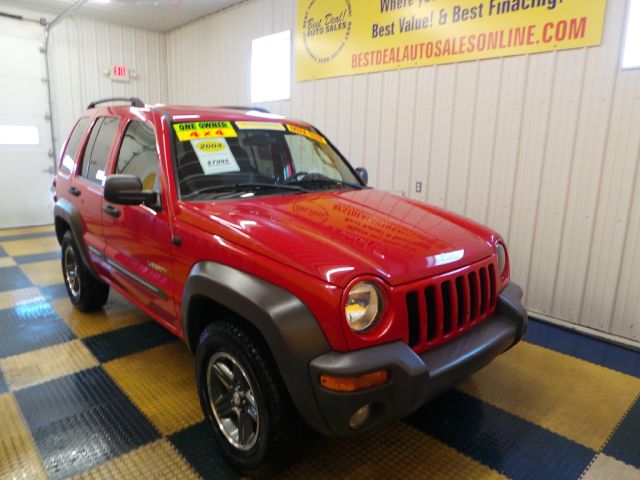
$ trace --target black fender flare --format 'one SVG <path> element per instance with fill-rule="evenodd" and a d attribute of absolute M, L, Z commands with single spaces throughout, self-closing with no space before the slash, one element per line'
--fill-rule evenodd
<path fill-rule="evenodd" d="M 98 278 L 98 275 L 90 260 L 87 247 L 84 241 L 84 225 L 79 211 L 70 201 L 64 198 L 61 198 L 56 201 L 54 208 L 54 219 L 60 218 L 69 225 L 74 241 L 78 247 L 81 258 L 84 264 L 94 277 Z M 60 243 L 63 238 L 58 231 L 56 223 L 56 234 Z"/>
<path fill-rule="evenodd" d="M 311 360 L 332 350 L 316 319 L 306 305 L 298 298 L 282 288 L 247 273 L 225 265 L 209 261 L 203 261 L 193 266 L 185 285 L 182 301 L 182 317 L 183 337 L 191 350 L 195 350 L 189 331 L 191 323 L 198 321 L 188 317 L 192 298 L 200 296 L 212 300 L 246 320 L 261 333 L 271 352 L 290 395 L 300 414 L 310 426 L 321 433 L 330 434 L 328 427 L 319 409 L 310 377 L 309 366 Z"/>

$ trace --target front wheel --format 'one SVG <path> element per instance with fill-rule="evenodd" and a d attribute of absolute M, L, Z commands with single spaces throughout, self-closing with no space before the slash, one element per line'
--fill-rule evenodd
<path fill-rule="evenodd" d="M 290 462 L 300 450 L 300 437 L 306 436 L 306 430 L 302 423 L 271 358 L 260 340 L 248 331 L 231 322 L 222 321 L 213 323 L 206 328 L 201 336 L 196 355 L 197 382 L 202 409 L 227 459 L 241 472 L 255 476 L 269 476 Z"/>
<path fill-rule="evenodd" d="M 100 308 L 107 302 L 109 294 L 109 286 L 98 279 L 94 277 L 82 260 L 77 246 L 70 231 L 67 231 L 64 235 L 61 242 L 62 252 L 62 271 L 67 292 L 72 303 L 79 309 L 83 311 L 92 311 Z"/>

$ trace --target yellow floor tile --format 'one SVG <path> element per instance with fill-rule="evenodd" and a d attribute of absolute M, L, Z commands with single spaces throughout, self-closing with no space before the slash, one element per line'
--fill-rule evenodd
<path fill-rule="evenodd" d="M 64 282 L 60 259 L 32 263 L 20 266 L 21 270 L 26 274 L 35 285 L 40 286 L 59 284 Z"/>
<path fill-rule="evenodd" d="M 17 240 L 5 242 L 4 243 L 0 237 L 0 247 L 2 247 L 8 255 L 13 256 L 28 255 L 55 251 L 61 249 L 55 236 L 49 236 L 51 237 L 46 237 L 23 240 Z"/>
<path fill-rule="evenodd" d="M 47 478 L 43 468 L 33 441 L 28 429 L 22 418 L 15 400 L 11 394 L 0 395 L 0 479 L 43 479 Z"/>
<path fill-rule="evenodd" d="M 4 229 L 0 229 L 0 238 L 2 237 L 18 235 L 23 235 L 36 233 L 40 233 L 55 232 L 55 229 L 53 225 L 44 225 L 46 226 L 31 227 Z"/>
<path fill-rule="evenodd" d="M 0 268 L 2 268 L 14 266 L 16 265 L 16 262 L 10 257 L 0 257 Z"/>
<path fill-rule="evenodd" d="M 139 479 L 143 480 L 174 479 L 198 479 L 199 477 L 166 440 L 159 440 L 100 465 L 74 478 L 88 480 L 117 479 Z"/>
<path fill-rule="evenodd" d="M 80 340 L 74 340 L 69 342 L 18 355 L 0 359 L 0 366 L 5 380 L 12 390 L 16 390 L 91 368 L 100 365 L 96 359 Z"/>
<path fill-rule="evenodd" d="M 44 301 L 41 292 L 36 288 L 31 287 L 27 288 L 3 292 L 0 292 L 0 309 L 4 309 L 13 308 L 20 305 L 36 302 Z"/>
<path fill-rule="evenodd" d="M 203 417 L 200 406 L 195 383 L 195 369 L 193 356 L 182 342 L 176 341 L 169 344 L 116 360 L 102 365 L 107 372 L 143 413 L 149 418 L 162 434 L 169 435 L 201 421 Z"/>
<path fill-rule="evenodd" d="M 462 454 L 429 436 L 400 422 L 396 422 L 371 433 L 344 439 L 323 439 L 298 463 L 276 478 L 314 480 L 338 478 L 343 479 L 378 479 L 382 480 L 395 479 L 452 479 L 505 479 L 499 473 Z"/>
<path fill-rule="evenodd" d="M 593 449 L 599 450 L 640 391 L 640 379 L 623 374 L 585 361 L 528 343 L 521 343 L 459 386 L 461 390 L 509 412 Z"/>
<path fill-rule="evenodd" d="M 582 478 L 582 480 L 636 480 L 640 479 L 640 471 L 632 466 L 601 453 L 592 464 Z"/>
<path fill-rule="evenodd" d="M 108 332 L 149 321 L 149 317 L 132 305 L 113 290 L 111 290 L 110 299 L 103 309 L 94 312 L 86 313 L 74 308 L 68 298 L 62 298 L 51 302 L 52 307 L 65 322 L 77 337 L 83 338 Z"/>

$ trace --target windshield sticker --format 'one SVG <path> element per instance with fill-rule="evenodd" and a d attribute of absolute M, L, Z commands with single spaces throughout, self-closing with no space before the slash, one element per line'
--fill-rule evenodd
<path fill-rule="evenodd" d="M 194 122 L 174 124 L 174 129 L 180 141 L 188 141 L 197 139 L 208 138 L 231 137 L 238 137 L 231 123 L 226 121 L 202 121 L 200 122 Z"/>
<path fill-rule="evenodd" d="M 227 142 L 224 138 L 219 138 L 214 140 L 191 140 L 191 144 L 198 159 L 205 175 L 212 175 L 231 172 L 239 172 L 240 168 Z"/>
<path fill-rule="evenodd" d="M 327 144 L 327 140 L 320 135 L 308 129 L 300 127 L 293 125 L 287 124 L 287 129 L 291 132 L 300 135 L 305 136 L 323 144 Z"/>
<path fill-rule="evenodd" d="M 240 121 L 235 123 L 238 129 L 243 130 L 264 130 L 285 131 L 284 125 L 282 123 L 268 122 L 241 121 Z"/>

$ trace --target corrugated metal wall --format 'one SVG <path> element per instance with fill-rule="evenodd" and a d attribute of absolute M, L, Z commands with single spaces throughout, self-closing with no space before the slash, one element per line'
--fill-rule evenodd
<path fill-rule="evenodd" d="M 640 341 L 640 70 L 624 71 L 619 69 L 626 0 L 609 0 L 603 45 L 599 47 L 292 84 L 292 100 L 266 106 L 276 112 L 309 120 L 330 136 L 354 164 L 368 167 L 373 185 L 442 206 L 488 224 L 504 235 L 510 248 L 514 280 L 523 285 L 529 310 L 630 339 Z M 169 101 L 190 104 L 249 104 L 251 39 L 294 27 L 296 0 L 256 0 L 207 18 L 168 34 Z M 424 193 L 415 193 L 415 182 L 424 182 Z"/>
<path fill-rule="evenodd" d="M 95 99 L 113 96 L 138 96 L 148 103 L 161 103 L 167 100 L 167 68 L 166 35 L 125 26 L 121 26 L 70 16 L 53 29 L 50 45 L 50 59 L 53 96 L 56 145 L 59 151 L 76 120 L 79 114 L 85 110 L 88 103 Z M 114 65 L 124 65 L 136 71 L 137 77 L 125 83 L 113 81 L 103 74 L 103 70 Z"/>

